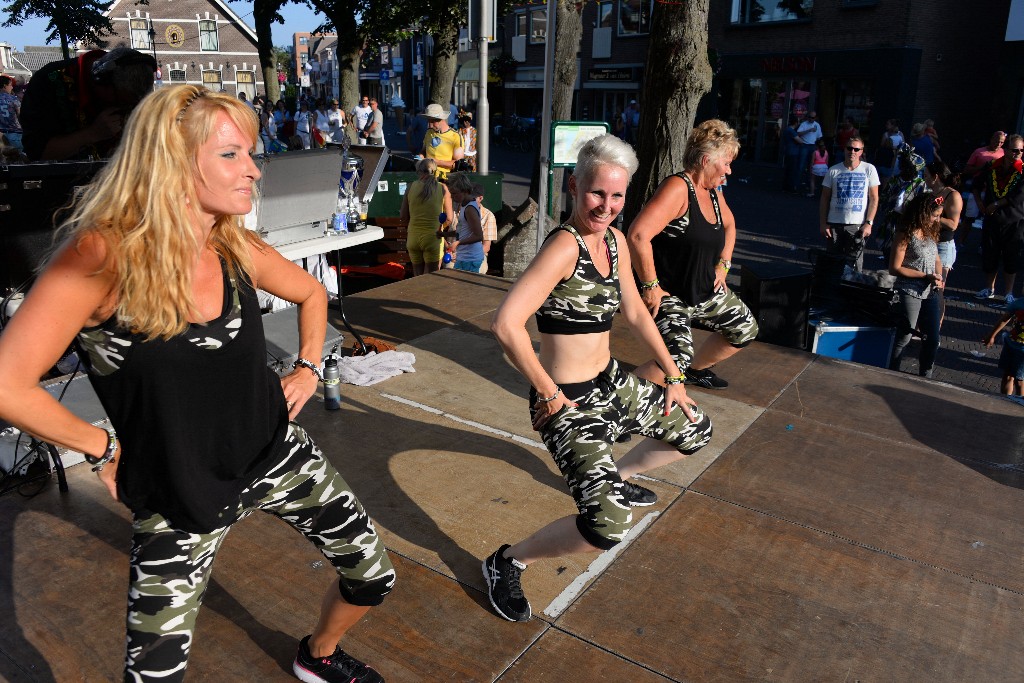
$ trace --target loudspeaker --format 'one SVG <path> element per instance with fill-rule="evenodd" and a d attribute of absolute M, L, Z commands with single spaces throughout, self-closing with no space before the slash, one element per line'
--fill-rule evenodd
<path fill-rule="evenodd" d="M 78 188 L 87 185 L 106 161 L 89 162 L 49 162 L 4 166 L 0 166 L 0 288 L 14 288 L 27 283 L 34 277 L 34 271 L 54 246 L 55 220 L 58 224 L 69 212 L 60 210 L 69 205 Z"/>
<path fill-rule="evenodd" d="M 810 270 L 797 265 L 785 263 L 753 263 L 742 266 L 740 297 L 751 310 L 759 326 L 758 340 L 792 348 L 806 349 L 811 277 Z"/>

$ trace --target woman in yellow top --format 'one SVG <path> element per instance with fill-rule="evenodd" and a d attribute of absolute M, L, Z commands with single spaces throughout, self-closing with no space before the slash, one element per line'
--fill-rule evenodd
<path fill-rule="evenodd" d="M 427 158 L 417 161 L 416 170 L 419 177 L 409 187 L 403 199 L 400 215 L 403 222 L 408 223 L 407 248 L 414 276 L 437 271 L 441 261 L 443 240 L 438 234 L 439 227 L 449 221 L 452 214 L 452 201 L 450 192 L 444 184 L 439 183 L 436 177 L 437 165 L 434 159 Z"/>

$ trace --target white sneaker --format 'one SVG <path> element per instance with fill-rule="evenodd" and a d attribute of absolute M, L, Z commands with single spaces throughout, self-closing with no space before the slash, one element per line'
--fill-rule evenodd
<path fill-rule="evenodd" d="M 978 299 L 993 299 L 995 296 L 993 290 L 989 288 L 985 288 L 977 292 L 974 296 Z"/>

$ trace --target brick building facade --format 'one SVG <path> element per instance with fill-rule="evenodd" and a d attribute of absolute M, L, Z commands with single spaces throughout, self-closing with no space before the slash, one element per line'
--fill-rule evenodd
<path fill-rule="evenodd" d="M 114 35 L 107 39 L 109 46 L 127 45 L 142 52 L 154 55 L 160 68 L 161 83 L 193 83 L 235 94 L 244 90 L 249 97 L 266 92 L 259 64 L 256 33 L 226 3 L 219 0 L 189 0 L 144 4 L 123 0 L 115 0 L 108 13 L 115 30 Z"/>
<path fill-rule="evenodd" d="M 881 137 L 885 120 L 896 117 L 907 134 L 913 123 L 934 118 L 947 160 L 953 161 L 987 140 L 993 129 L 1017 130 L 1022 124 L 1023 47 L 1006 39 L 1008 21 L 1014 21 L 1010 6 L 1024 5 L 1024 0 L 992 0 L 983 7 L 961 0 L 711 0 L 709 15 L 709 54 L 715 74 L 712 91 L 701 104 L 698 121 L 715 116 L 729 121 L 743 137 L 742 158 L 770 164 L 781 163 L 780 133 L 789 114 L 817 110 L 826 138 L 833 137 L 838 124 L 848 115 L 855 120 L 869 148 L 868 160 Z M 631 98 L 640 99 L 644 74 L 658 75 L 657 65 L 645 64 L 653 0 L 615 0 L 585 4 L 573 118 L 612 121 Z M 540 113 L 542 97 L 546 4 L 520 5 L 502 19 L 501 52 L 512 57 L 504 85 L 493 89 L 492 111 L 534 116 Z"/>

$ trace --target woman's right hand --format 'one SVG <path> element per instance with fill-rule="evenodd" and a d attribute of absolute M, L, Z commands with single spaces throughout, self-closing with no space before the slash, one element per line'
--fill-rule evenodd
<path fill-rule="evenodd" d="M 659 286 L 657 285 L 650 289 L 640 290 L 641 298 L 653 317 L 657 316 L 661 300 L 668 294 Z"/>
<path fill-rule="evenodd" d="M 532 421 L 533 431 L 540 431 L 547 422 L 558 412 L 564 407 L 575 408 L 578 404 L 567 398 L 564 394 L 560 393 L 558 397 L 550 401 L 537 401 L 534 406 L 534 412 Z"/>

